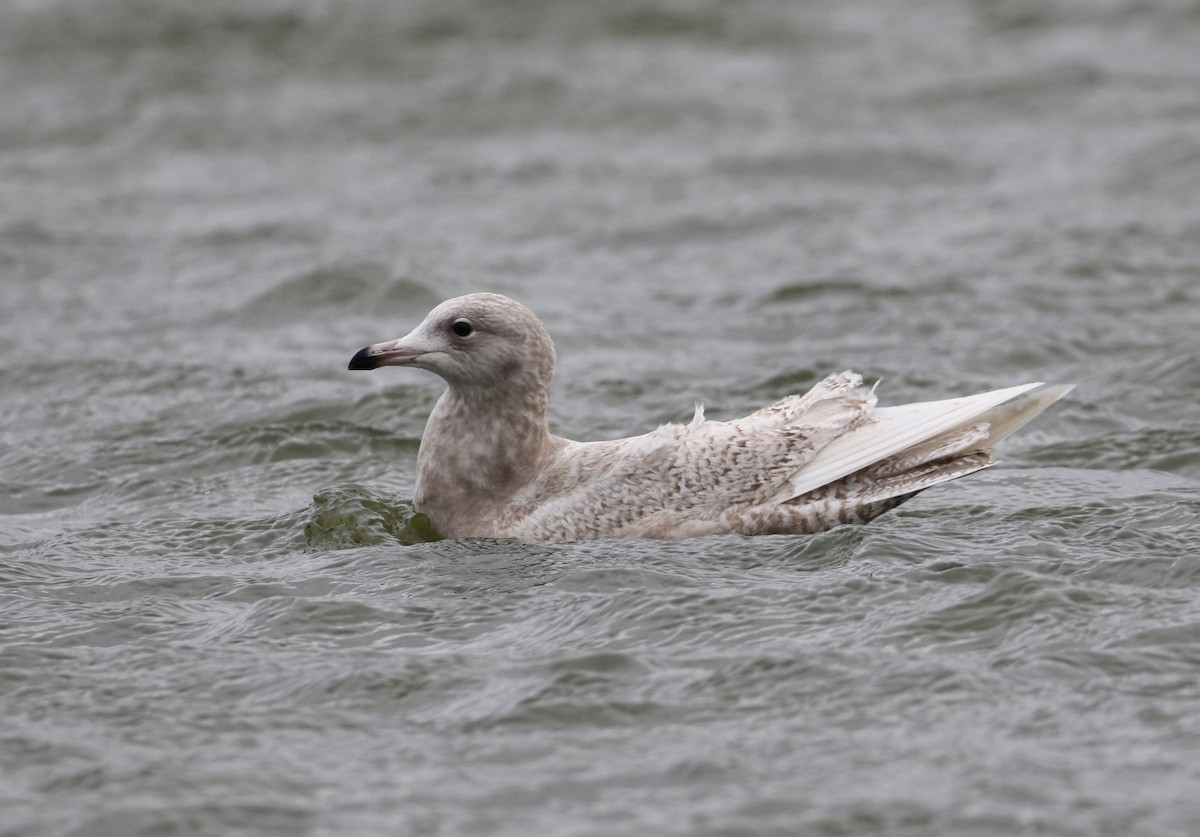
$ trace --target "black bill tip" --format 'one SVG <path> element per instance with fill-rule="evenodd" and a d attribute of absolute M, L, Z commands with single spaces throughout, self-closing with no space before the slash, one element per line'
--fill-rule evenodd
<path fill-rule="evenodd" d="M 349 370 L 370 370 L 378 368 L 381 364 L 378 356 L 372 356 L 370 353 L 370 347 L 366 347 L 357 352 L 350 361 L 348 367 Z"/>

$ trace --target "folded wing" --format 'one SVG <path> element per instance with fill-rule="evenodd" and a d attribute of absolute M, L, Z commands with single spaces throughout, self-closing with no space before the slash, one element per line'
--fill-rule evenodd
<path fill-rule="evenodd" d="M 867 421 L 833 440 L 801 469 L 792 474 L 772 499 L 780 503 L 799 498 L 873 465 L 896 473 L 906 469 L 887 466 L 888 460 L 907 461 L 910 468 L 972 451 L 986 451 L 1031 420 L 1073 388 L 1069 386 L 1051 386 L 1038 382 L 958 398 L 875 409 Z M 932 471 L 925 481 L 903 483 L 905 493 L 921 489 L 962 475 L 970 470 L 946 468 L 940 478 Z"/>

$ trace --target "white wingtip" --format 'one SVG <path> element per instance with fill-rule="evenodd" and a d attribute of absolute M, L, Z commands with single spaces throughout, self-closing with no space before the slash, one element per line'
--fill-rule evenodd
<path fill-rule="evenodd" d="M 867 422 L 832 441 L 786 483 L 776 495 L 780 501 L 805 494 L 888 457 L 969 424 L 987 424 L 987 434 L 980 444 L 980 449 L 987 450 L 1034 418 L 1072 389 L 1074 385 L 1048 385 L 1036 382 L 954 399 L 909 404 L 875 409 Z"/>
<path fill-rule="evenodd" d="M 980 416 L 978 420 L 986 421 L 990 424 L 988 442 L 989 446 L 993 446 L 1022 427 L 1075 388 L 1075 384 L 1053 385 L 1038 383 L 1031 389 L 1015 398 L 1000 404 Z"/>

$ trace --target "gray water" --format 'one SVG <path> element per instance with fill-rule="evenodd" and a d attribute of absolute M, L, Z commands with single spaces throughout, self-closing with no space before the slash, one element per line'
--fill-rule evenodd
<path fill-rule="evenodd" d="M 0 827 L 2 835 L 1195 835 L 1200 814 L 1200 5 L 1182 0 L 614 2 L 27 0 L 0 5 Z M 560 349 L 553 429 L 572 438 L 610 438 L 689 418 L 698 399 L 714 418 L 733 418 L 848 366 L 881 381 L 882 404 L 935 398 L 1035 380 L 1078 383 L 1068 399 L 1006 444 L 1003 467 L 930 491 L 872 524 L 818 535 L 552 546 L 480 541 L 414 543 L 409 526 L 416 448 L 439 382 L 413 370 L 345 371 L 357 348 L 405 333 L 440 299 L 477 289 L 510 293 L 539 311 Z"/>

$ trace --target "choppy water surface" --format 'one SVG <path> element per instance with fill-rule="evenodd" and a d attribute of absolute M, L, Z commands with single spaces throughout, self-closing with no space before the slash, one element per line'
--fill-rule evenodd
<path fill-rule="evenodd" d="M 168 2 L 38 0 L 0 8 L 0 832 L 6 835 L 311 834 L 1000 835 L 1193 834 L 1200 819 L 1200 199 L 1200 7 L 1188 2 L 535 2 Z M 1040 380 L 1079 383 L 1068 400 L 1007 445 L 1004 467 L 931 491 L 874 524 L 810 537 L 542 545 L 473 541 L 407 544 L 417 441 L 439 385 L 415 372 L 346 373 L 346 360 L 362 345 L 403 334 L 438 300 L 475 289 L 507 292 L 539 310 L 560 347 L 554 429 L 573 438 L 613 438 L 690 416 L 694 400 L 727 419 L 848 366 L 882 379 L 885 404 Z"/>

